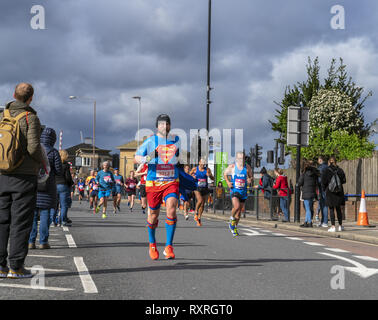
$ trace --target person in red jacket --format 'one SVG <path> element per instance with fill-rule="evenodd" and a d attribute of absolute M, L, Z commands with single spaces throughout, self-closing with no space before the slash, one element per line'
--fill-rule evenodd
<path fill-rule="evenodd" d="M 273 186 L 274 189 L 278 189 L 278 193 L 280 198 L 280 205 L 281 209 L 284 214 L 284 218 L 281 222 L 287 222 L 289 221 L 288 210 L 288 201 L 290 194 L 290 192 L 287 177 L 283 175 L 283 170 L 279 168 L 276 168 L 274 172 L 277 177 L 274 185 Z"/>

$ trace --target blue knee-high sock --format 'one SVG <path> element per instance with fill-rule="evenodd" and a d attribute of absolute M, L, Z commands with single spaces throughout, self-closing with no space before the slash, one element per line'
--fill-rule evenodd
<path fill-rule="evenodd" d="M 158 219 L 155 224 L 150 224 L 147 220 L 147 226 L 149 237 L 149 242 L 152 244 L 156 243 L 155 232 L 158 225 Z"/>
<path fill-rule="evenodd" d="M 177 218 L 174 219 L 166 218 L 166 225 L 165 223 L 166 231 L 166 238 L 167 238 L 166 242 L 166 246 L 171 245 L 172 245 L 175 231 L 177 222 Z"/>

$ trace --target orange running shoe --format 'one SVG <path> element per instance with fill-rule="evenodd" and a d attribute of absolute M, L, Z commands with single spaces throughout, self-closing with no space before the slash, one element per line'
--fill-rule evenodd
<path fill-rule="evenodd" d="M 201 219 L 198 219 L 197 222 L 197 226 L 202 226 Z"/>
<path fill-rule="evenodd" d="M 149 247 L 149 254 L 151 259 L 153 260 L 157 260 L 159 257 L 159 253 L 156 246 L 156 243 L 152 244 L 150 242 Z"/>
<path fill-rule="evenodd" d="M 194 216 L 194 220 L 198 223 L 198 215 L 197 212 Z"/>
<path fill-rule="evenodd" d="M 173 247 L 170 245 L 168 245 L 165 249 L 163 253 L 165 255 L 166 259 L 174 259 L 175 257 L 175 255 L 173 251 Z"/>

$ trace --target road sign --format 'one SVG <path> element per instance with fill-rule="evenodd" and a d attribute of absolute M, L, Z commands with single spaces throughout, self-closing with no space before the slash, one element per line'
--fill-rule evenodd
<path fill-rule="evenodd" d="M 259 146 L 257 143 L 255 146 L 254 152 L 255 150 L 255 167 L 257 167 L 257 168 L 261 166 L 261 164 L 262 156 L 261 158 L 262 152 L 259 151 L 262 149 L 262 146 Z"/>
<path fill-rule="evenodd" d="M 288 106 L 287 130 L 287 146 L 308 146 L 309 142 L 309 108 L 304 107 Z"/>
<path fill-rule="evenodd" d="M 227 187 L 227 183 L 225 182 L 223 174 L 224 174 L 224 170 L 228 167 L 228 153 L 226 152 L 216 152 L 216 171 L 216 182 L 215 180 L 216 186 L 217 186 L 219 182 L 222 182 L 223 186 L 226 187 Z"/>
<path fill-rule="evenodd" d="M 75 166 L 77 167 L 81 167 L 82 165 L 82 158 L 77 156 L 75 158 Z"/>

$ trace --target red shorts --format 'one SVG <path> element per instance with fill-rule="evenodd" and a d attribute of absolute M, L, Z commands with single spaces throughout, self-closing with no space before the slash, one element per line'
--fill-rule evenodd
<path fill-rule="evenodd" d="M 146 187 L 147 199 L 148 205 L 151 210 L 155 210 L 159 209 L 161 204 L 164 198 L 165 203 L 169 197 L 174 197 L 179 200 L 179 185 L 177 182 L 173 182 L 164 186 L 156 187 Z"/>

